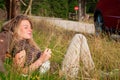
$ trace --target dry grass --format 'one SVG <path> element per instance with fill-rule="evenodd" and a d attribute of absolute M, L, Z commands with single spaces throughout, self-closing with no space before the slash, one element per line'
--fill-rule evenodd
<path fill-rule="evenodd" d="M 96 69 L 96 74 L 94 76 L 95 79 L 100 80 L 98 79 L 105 80 L 105 79 L 112 80 L 118 80 L 120 79 L 119 74 L 120 76 L 120 42 L 117 42 L 111 39 L 107 36 L 105 35 L 101 37 L 97 37 L 93 35 L 85 34 L 88 40 L 88 42 L 93 59 L 95 63 Z M 40 46 L 43 50 L 45 47 L 49 47 L 51 48 L 53 52 L 51 62 L 52 60 L 52 69 L 51 69 L 53 73 L 58 73 L 57 70 L 58 72 L 61 66 L 61 63 L 67 48 L 71 39 L 74 35 L 77 32 L 73 32 L 65 30 L 51 24 L 44 21 L 45 20 L 41 21 L 37 20 L 33 20 L 35 25 L 35 32 L 36 32 L 34 36 L 36 36 L 35 39 L 38 44 L 40 44 Z M 37 36 L 36 34 L 37 32 Z M 39 38 L 38 36 L 39 34 Z"/>

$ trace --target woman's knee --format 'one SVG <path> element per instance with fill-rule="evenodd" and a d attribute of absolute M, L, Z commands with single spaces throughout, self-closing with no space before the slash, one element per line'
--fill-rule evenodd
<path fill-rule="evenodd" d="M 74 38 L 85 39 L 86 41 L 86 37 L 82 34 L 75 34 Z"/>

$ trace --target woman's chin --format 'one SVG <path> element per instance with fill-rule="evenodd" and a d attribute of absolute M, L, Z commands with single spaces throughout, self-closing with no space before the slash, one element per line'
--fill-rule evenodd
<path fill-rule="evenodd" d="M 31 39 L 33 37 L 29 37 L 26 39 Z"/>
<path fill-rule="evenodd" d="M 25 37 L 24 39 L 31 39 L 33 37 L 31 36 L 27 36 L 29 37 Z"/>

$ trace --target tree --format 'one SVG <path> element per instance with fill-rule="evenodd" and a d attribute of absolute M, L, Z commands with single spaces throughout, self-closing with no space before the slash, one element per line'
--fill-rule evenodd
<path fill-rule="evenodd" d="M 78 18 L 75 18 L 79 20 L 79 21 L 83 19 L 86 13 L 86 0 L 68 0 L 69 8 L 69 12 L 75 13 L 74 12 L 76 11 L 72 9 L 76 8 L 74 7 L 76 6 L 80 7 L 78 9 L 78 14 L 75 16 Z"/>
<path fill-rule="evenodd" d="M 28 7 L 25 12 L 25 14 L 27 14 L 31 15 L 31 12 L 32 0 L 30 0 L 29 3 Z"/>
<path fill-rule="evenodd" d="M 79 12 L 78 17 L 79 15 L 79 21 L 83 19 L 84 17 L 85 19 L 86 11 L 86 3 L 91 2 L 93 3 L 94 1 L 94 5 L 98 0 L 78 0 L 79 6 Z M 92 5 L 91 4 L 91 6 L 92 6 Z"/>
<path fill-rule="evenodd" d="M 20 0 L 5 0 L 5 4 L 7 12 L 7 18 L 9 21 L 9 19 L 13 18 L 20 13 Z"/>
<path fill-rule="evenodd" d="M 78 18 L 79 16 L 79 21 L 83 19 L 86 13 L 86 7 L 85 9 L 86 5 L 86 0 L 79 0 L 78 4 L 79 2 L 79 11 Z"/>

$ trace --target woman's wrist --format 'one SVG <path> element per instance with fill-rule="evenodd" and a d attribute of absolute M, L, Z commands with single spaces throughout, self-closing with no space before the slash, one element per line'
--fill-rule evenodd
<path fill-rule="evenodd" d="M 33 71 L 40 67 L 42 64 L 42 63 L 41 59 L 37 59 L 36 61 L 29 66 L 29 72 Z"/>
<path fill-rule="evenodd" d="M 42 63 L 43 63 L 41 59 L 39 58 L 35 63 L 35 65 L 39 67 L 39 65 L 40 67 Z"/>

